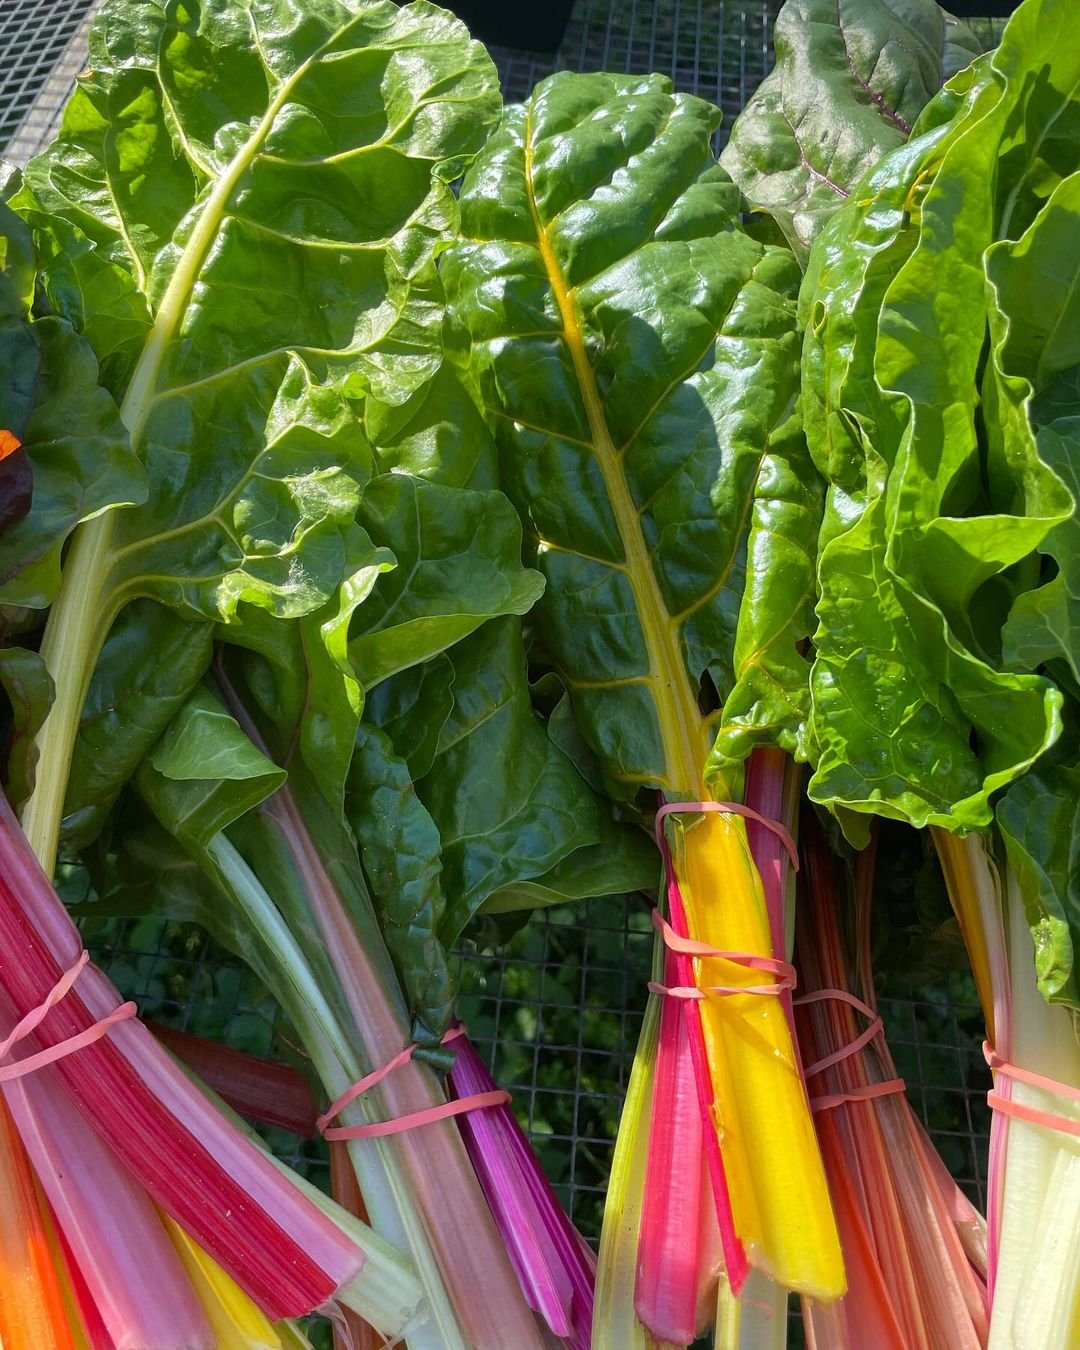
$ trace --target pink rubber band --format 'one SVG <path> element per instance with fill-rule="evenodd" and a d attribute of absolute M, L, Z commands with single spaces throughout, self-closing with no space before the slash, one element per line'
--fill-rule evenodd
<path fill-rule="evenodd" d="M 698 801 L 665 803 L 656 811 L 655 822 L 656 837 L 663 852 L 668 853 L 667 844 L 662 827 L 664 818 L 672 814 L 717 812 L 727 814 L 735 814 L 758 823 L 778 837 L 788 854 L 794 870 L 798 872 L 799 866 L 798 852 L 791 835 L 784 826 L 739 803 L 729 802 Z"/>
<path fill-rule="evenodd" d="M 13 1081 L 61 1059 L 95 1042 L 105 1036 L 114 1025 L 136 1015 L 137 1005 L 130 1001 L 120 1005 L 110 1014 L 83 1031 L 39 1052 L 9 1064 L 0 1064 L 0 1082 Z M 5 1059 L 16 1044 L 32 1033 L 44 1020 L 52 1009 L 65 997 L 89 962 L 89 953 L 84 950 L 74 965 L 63 974 L 44 1001 L 20 1020 L 4 1041 L 0 1042 L 0 1060 Z"/>
<path fill-rule="evenodd" d="M 1080 1138 L 1080 1121 L 1064 1117 L 1016 1102 L 991 1091 L 987 1096 L 987 1101 L 991 1108 L 1011 1117 Z M 1004 1061 L 985 1040 L 983 1046 L 984 1057 L 992 1072 L 1074 1101 L 1080 1102 L 1080 1090 Z"/>
<path fill-rule="evenodd" d="M 652 921 L 667 947 L 678 954 L 692 956 L 697 958 L 726 960 L 748 968 L 777 975 L 785 982 L 791 981 L 789 987 L 794 987 L 796 973 L 793 966 L 778 958 L 717 949 L 706 943 L 683 937 L 666 921 L 657 909 L 652 911 Z"/>
<path fill-rule="evenodd" d="M 649 981 L 647 987 L 651 993 L 680 999 L 701 1001 L 713 996 L 725 997 L 739 995 L 767 996 L 779 994 L 791 987 L 783 981 L 768 985 L 724 986 L 666 986 L 659 982 Z"/>
<path fill-rule="evenodd" d="M 860 1052 L 884 1029 L 882 1018 L 867 1004 L 849 992 L 841 989 L 823 989 L 808 993 L 794 1000 L 797 1006 L 832 1000 L 844 1002 L 870 1019 L 870 1026 L 847 1045 L 813 1063 L 804 1070 L 804 1077 L 808 1078 L 825 1070 Z M 812 1112 L 832 1109 L 847 1102 L 871 1100 L 878 1097 L 906 1091 L 906 1085 L 903 1079 L 895 1078 L 883 1082 L 853 1089 L 849 1092 L 819 1095 L 808 1099 Z"/>
<path fill-rule="evenodd" d="M 840 989 L 823 989 L 806 994 L 794 1000 L 796 1006 L 832 1000 L 845 1002 L 870 1019 L 870 1026 L 855 1039 L 839 1050 L 813 1063 L 804 1070 L 804 1076 L 810 1077 L 860 1052 L 884 1029 L 882 1018 L 864 1002 L 848 992 Z"/>
<path fill-rule="evenodd" d="M 411 1060 L 418 1046 L 412 1043 L 383 1065 L 360 1079 L 339 1096 L 316 1122 L 317 1130 L 329 1141 L 382 1137 L 426 1125 L 480 1108 L 509 1104 L 512 1095 L 502 1090 L 491 1090 L 456 1099 L 384 1122 L 334 1127 L 328 1125 L 341 1111 L 358 1097 L 376 1085 L 392 1071 Z M 458 1025 L 446 1033 L 439 1044 L 445 1044 L 466 1033 L 465 1025 Z"/>
<path fill-rule="evenodd" d="M 667 947 L 678 954 L 692 956 L 696 958 L 725 960 L 749 969 L 771 973 L 777 976 L 776 982 L 765 985 L 717 985 L 696 987 L 680 986 L 668 987 L 651 980 L 648 985 L 650 992 L 687 1000 L 701 1000 L 711 996 L 759 995 L 774 996 L 795 987 L 797 977 L 794 967 L 788 963 L 773 957 L 716 949 L 705 943 L 680 936 L 655 908 L 651 920 Z"/>
<path fill-rule="evenodd" d="M 503 1090 L 491 1090 L 452 1100 L 434 1107 L 399 1117 L 389 1121 L 368 1124 L 326 1128 L 322 1130 L 323 1137 L 330 1141 L 381 1137 L 420 1127 L 478 1109 L 509 1104 L 512 1095 Z"/>
<path fill-rule="evenodd" d="M 812 1112 L 826 1111 L 849 1102 L 859 1102 L 906 1091 L 906 1085 L 902 1079 L 892 1079 L 884 1082 L 853 1089 L 849 1092 L 825 1095 L 810 1099 L 810 1107 Z"/>

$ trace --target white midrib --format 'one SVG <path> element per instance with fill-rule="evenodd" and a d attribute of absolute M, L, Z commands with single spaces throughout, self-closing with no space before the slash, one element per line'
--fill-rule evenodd
<path fill-rule="evenodd" d="M 55 686 L 55 700 L 37 738 L 39 761 L 35 787 L 22 812 L 22 827 L 45 872 L 53 874 L 72 755 L 93 669 L 118 609 L 118 596 L 108 593 L 116 512 L 110 510 L 75 531 L 59 591 L 51 609 L 41 645 L 41 655 Z M 257 128 L 233 158 L 205 202 L 168 284 L 119 410 L 134 453 L 139 454 L 142 436 L 154 403 L 154 391 L 168 347 L 180 327 L 197 280 L 218 233 L 232 194 L 259 152 L 278 115 L 296 87 L 325 50 L 345 31 L 343 27 L 312 55 L 277 90 Z"/>

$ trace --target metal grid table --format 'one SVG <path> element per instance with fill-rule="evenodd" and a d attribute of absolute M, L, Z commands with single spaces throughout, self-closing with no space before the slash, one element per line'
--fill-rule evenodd
<path fill-rule="evenodd" d="M 646 910 L 633 903 L 594 901 L 540 914 L 508 946 L 494 953 L 463 952 L 461 1011 L 499 1081 L 513 1092 L 518 1111 L 560 1196 L 586 1236 L 597 1238 L 620 1106 L 641 1022 L 649 973 L 652 932 Z M 769 35 L 779 0 L 578 0 L 560 51 L 552 58 L 492 47 L 507 98 L 522 98 L 536 80 L 556 69 L 658 71 L 670 75 L 676 87 L 720 103 L 728 124 L 769 67 Z M 146 1016 L 261 1054 L 285 1054 L 288 1046 L 278 1033 L 274 1000 L 247 970 L 193 927 L 145 921 L 98 921 L 87 926 L 87 941 L 126 996 L 135 997 Z M 984 1203 L 987 1074 L 978 1050 L 983 1024 L 969 981 L 927 992 L 923 1000 L 883 999 L 882 1007 L 896 1064 L 948 1167 L 976 1202 Z M 9 157 L 19 163 L 48 138 L 83 57 L 90 0 L 9 0 L 0 7 L 0 49 L 7 67 L 0 98 L 0 141 Z M 269 1137 L 277 1150 L 317 1180 L 326 1181 L 327 1163 L 321 1145 L 275 1132 Z"/>

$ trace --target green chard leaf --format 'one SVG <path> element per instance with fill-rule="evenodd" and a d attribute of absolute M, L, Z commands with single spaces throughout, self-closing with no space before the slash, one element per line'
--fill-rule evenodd
<path fill-rule="evenodd" d="M 709 150 L 719 112 L 699 99 L 675 94 L 663 78 L 562 74 L 541 83 L 526 106 L 507 110 L 502 126 L 466 177 L 461 194 L 464 239 L 445 254 L 444 271 L 452 313 L 471 339 L 471 367 L 497 438 L 507 489 L 518 507 L 548 586 L 534 613 L 536 636 L 571 692 L 576 716 L 613 796 L 633 800 L 642 787 L 699 797 L 711 732 L 711 704 L 730 693 L 753 488 L 771 435 L 790 415 L 797 344 L 792 300 L 799 272 L 789 252 L 759 244 L 735 228 L 740 196 Z"/>
<path fill-rule="evenodd" d="M 375 727 L 361 726 L 349 778 L 348 812 L 389 952 L 399 972 L 411 1009 L 421 1022 L 412 1029 L 416 1041 L 435 1045 L 449 1026 L 456 989 L 440 934 L 446 903 L 442 885 L 441 839 L 437 827 L 418 797 L 407 764 L 395 755 L 389 738 Z"/>
<path fill-rule="evenodd" d="M 1002 660 L 1001 605 L 988 599 L 1017 584 L 1032 556 L 1073 513 L 1073 497 L 1039 454 L 1023 406 L 1026 394 L 1001 386 L 996 359 L 979 395 L 989 319 L 984 255 L 997 234 L 1028 218 L 1025 193 L 1042 190 L 1050 173 L 1040 147 L 1060 117 L 1070 120 L 1072 92 L 1080 81 L 1080 57 L 1063 37 L 1064 7 L 1047 2 L 1022 9 L 1001 47 L 940 96 L 949 117 L 926 116 L 927 133 L 881 163 L 862 193 L 827 226 L 811 259 L 803 308 L 808 320 L 803 388 L 823 376 L 823 386 L 807 417 L 811 448 L 831 484 L 821 542 L 811 730 L 816 771 L 809 790 L 815 801 L 964 830 L 991 823 L 991 794 L 1019 777 L 1059 734 L 1060 693 L 1045 678 L 1008 669 Z M 1050 153 L 1060 182 L 1064 151 Z M 1000 329 L 991 317 L 990 336 L 1000 350 Z"/>
<path fill-rule="evenodd" d="M 220 701 L 202 686 L 193 693 L 139 769 L 139 787 L 148 803 L 174 836 L 193 851 L 198 851 L 230 824 L 273 793 L 284 783 L 287 775 L 254 744 Z"/>
<path fill-rule="evenodd" d="M 5 793 L 14 808 L 20 806 L 32 790 L 37 759 L 35 737 L 50 710 L 54 693 L 53 684 L 43 661 L 37 653 L 18 647 L 0 647 L 0 683 L 10 708 L 10 722 L 8 726 L 0 719 L 0 732 L 6 753 Z"/>
<path fill-rule="evenodd" d="M 349 655 L 365 687 L 372 687 L 388 676 L 435 655 L 467 635 L 492 616 L 526 614 L 543 590 L 542 577 L 521 565 L 521 527 L 516 512 L 501 492 L 470 490 L 390 472 L 369 483 L 359 508 L 359 520 L 375 538 L 391 540 L 400 565 L 379 581 L 354 626 Z"/>
<path fill-rule="evenodd" d="M 121 790 L 205 674 L 212 656 L 212 625 L 189 622 L 150 600 L 140 600 L 123 609 L 108 637 L 91 680 L 75 746 L 65 802 L 61 839 L 68 848 L 83 848 L 98 835 Z"/>
<path fill-rule="evenodd" d="M 60 582 L 61 549 L 75 526 L 114 506 L 139 504 L 147 495 L 142 471 L 130 451 L 127 435 L 111 396 L 99 386 L 99 372 L 93 351 L 62 317 L 32 315 L 36 270 L 30 231 L 5 203 L 0 202 L 0 366 L 5 374 L 0 385 L 0 471 L 0 604 L 44 609 L 52 600 Z"/>
<path fill-rule="evenodd" d="M 457 227 L 451 179 L 481 144 L 500 107 L 495 69 L 458 20 L 422 0 L 401 9 L 385 0 L 354 4 L 315 0 L 298 9 L 274 0 L 147 3 L 106 0 L 91 31 L 89 69 L 69 103 L 58 140 L 29 164 L 14 203 L 36 233 L 47 299 L 95 348 L 148 482 L 146 506 L 93 520 L 76 535 L 42 649 L 58 688 L 41 764 L 66 765 L 91 670 L 113 621 L 129 601 L 152 598 L 194 621 L 231 624 L 244 606 L 293 620 L 323 610 L 352 566 L 350 550 L 361 493 L 374 468 L 360 421 L 364 397 L 402 404 L 439 369 L 443 304 L 435 256 Z M 29 805 L 28 827 L 39 855 L 50 861 L 65 772 L 57 766 Z"/>
<path fill-rule="evenodd" d="M 44 284 L 57 310 L 85 328 L 103 359 L 119 350 L 97 290 L 92 308 L 83 285 L 143 296 L 147 318 L 134 360 L 114 369 L 113 390 L 150 481 L 149 505 L 118 520 L 101 564 L 108 618 L 134 595 L 151 595 L 195 618 L 229 621 L 242 600 L 288 616 L 309 612 L 325 602 L 344 569 L 343 528 L 352 520 L 369 463 L 349 398 L 371 391 L 387 402 L 402 401 L 437 369 L 440 357 L 441 294 L 433 255 L 456 223 L 453 195 L 442 179 L 478 146 L 499 105 L 494 69 L 460 24 L 430 4 L 367 3 L 355 9 L 322 0 L 291 13 L 269 0 L 238 8 L 216 0 L 195 8 L 173 2 L 132 7 L 114 0 L 103 7 L 91 34 L 91 70 L 73 96 L 57 143 L 28 165 L 17 205 L 35 228 L 47 260 Z"/>
<path fill-rule="evenodd" d="M 453 708 L 443 724 L 433 765 L 415 788 L 441 835 L 446 914 L 439 932 L 447 946 L 455 942 L 472 916 L 487 904 L 505 910 L 636 889 L 655 890 L 658 880 L 657 854 L 646 836 L 637 829 L 614 823 L 607 808 L 548 734 L 531 705 L 519 621 L 509 618 L 491 622 L 447 653 L 454 669 Z"/>
<path fill-rule="evenodd" d="M 1002 450 L 1017 437 L 1035 441 L 1039 457 L 1066 485 L 1074 503 L 1080 502 L 1080 327 L 1080 247 L 1076 242 L 1080 216 L 1080 175 L 1078 171 L 1058 184 L 1037 217 L 1018 240 L 1001 239 L 987 253 L 987 273 L 991 288 L 990 324 L 994 342 L 992 363 L 985 377 L 987 399 L 1009 416 L 1011 435 Z M 1080 529 L 1075 510 L 1042 542 L 1041 551 L 1053 559 L 1058 571 L 1046 584 L 1022 593 L 1016 600 L 1003 636 L 1006 660 L 1015 668 L 1032 669 L 1057 658 L 1067 661 L 1074 680 L 1080 679 Z"/>
<path fill-rule="evenodd" d="M 721 161 L 754 206 L 770 212 L 803 262 L 824 222 L 850 198 L 861 178 L 888 152 L 905 144 L 922 109 L 949 77 L 980 53 L 980 43 L 966 26 L 944 13 L 934 0 L 787 0 L 775 24 L 774 37 L 776 63 L 735 122 Z"/>
<path fill-rule="evenodd" d="M 734 654 L 735 683 L 725 702 L 722 721 L 710 759 L 710 772 L 723 775 L 731 764 L 745 759 L 756 745 L 777 745 L 801 760 L 808 759 L 807 724 L 810 713 L 809 681 L 811 665 L 804 646 L 814 627 L 817 543 L 824 503 L 824 485 L 811 460 L 799 416 L 794 410 L 773 432 L 755 482 L 746 567 L 746 581 L 739 616 Z M 797 385 L 797 372 L 792 364 L 793 381 Z"/>

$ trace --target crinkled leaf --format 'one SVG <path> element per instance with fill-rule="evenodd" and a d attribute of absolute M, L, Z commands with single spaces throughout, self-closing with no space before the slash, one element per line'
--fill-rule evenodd
<path fill-rule="evenodd" d="M 549 737 L 531 705 L 518 621 L 505 618 L 489 623 L 448 653 L 455 669 L 453 710 L 442 728 L 437 756 L 429 773 L 417 783 L 418 794 L 438 827 L 443 849 L 443 885 L 448 904 L 440 935 L 449 948 L 473 914 L 501 887 L 533 882 L 536 888 L 528 904 L 581 894 L 613 893 L 656 885 L 657 856 L 645 836 L 632 827 L 614 827 L 597 797 Z M 591 889 L 583 892 L 574 874 L 587 867 Z"/>
<path fill-rule="evenodd" d="M 0 448 L 0 602 L 43 609 L 50 603 L 59 585 L 61 549 L 72 530 L 81 522 L 115 506 L 137 504 L 145 498 L 145 485 L 112 397 L 99 386 L 97 361 L 91 348 L 61 317 L 31 317 L 35 278 L 34 257 L 29 231 L 8 206 L 0 202 L 0 432 L 22 444 Z"/>
<path fill-rule="evenodd" d="M 206 688 L 199 688 L 192 694 L 140 767 L 137 777 L 140 790 L 156 814 L 175 837 L 196 852 L 215 835 L 282 786 L 287 775 L 253 744 L 239 724 Z"/>
<path fill-rule="evenodd" d="M 482 142 L 499 102 L 493 66 L 457 20 L 421 0 L 400 9 L 382 0 L 352 8 L 322 0 L 296 7 L 274 0 L 137 5 L 107 0 L 91 32 L 91 67 L 71 101 L 57 143 L 28 165 L 18 203 L 41 237 L 47 293 L 59 312 L 84 329 L 109 372 L 150 485 L 150 505 L 119 522 L 103 562 L 109 611 L 133 595 L 150 595 L 195 617 L 229 621 L 242 601 L 291 617 L 324 605 L 346 566 L 342 539 L 371 463 L 349 399 L 371 391 L 385 403 L 402 402 L 438 368 L 442 311 L 435 253 L 456 226 L 454 198 L 445 181 Z"/>
<path fill-rule="evenodd" d="M 922 109 L 949 76 L 980 53 L 982 47 L 967 27 L 943 12 L 935 0 L 787 0 L 773 29 L 776 63 L 735 122 L 721 161 L 754 206 L 770 211 L 803 261 L 826 219 L 850 197 L 857 183 L 883 155 L 906 142 Z"/>
<path fill-rule="evenodd" d="M 2 761 L 5 794 L 13 807 L 18 808 L 31 793 L 34 783 L 34 772 L 37 761 L 35 738 L 51 707 L 54 690 L 53 683 L 42 659 L 37 653 L 19 647 L 0 647 L 0 683 L 10 708 L 10 721 L 5 738 L 6 765 Z"/>
<path fill-rule="evenodd" d="M 479 491 L 430 482 L 397 472 L 380 475 L 367 486 L 358 517 L 374 538 L 391 544 L 399 567 L 379 580 L 354 625 L 349 655 L 364 686 L 371 688 L 390 675 L 425 660 L 462 639 L 491 617 L 526 613 L 544 589 L 540 574 L 521 566 L 521 524 L 511 505 L 499 491 Z"/>
<path fill-rule="evenodd" d="M 137 601 L 122 611 L 105 644 L 90 684 L 79 727 L 64 806 L 62 839 L 69 848 L 83 848 L 97 836 L 120 791 L 204 675 L 212 657 L 212 627 L 208 624 L 192 624 L 152 601 Z"/>
<path fill-rule="evenodd" d="M 793 361 L 778 370 L 763 366 L 757 382 L 748 389 L 750 399 L 760 399 L 760 383 L 771 376 L 790 379 L 791 393 L 786 417 L 773 429 L 754 487 L 744 591 L 737 629 L 734 656 L 735 683 L 724 704 L 721 724 L 710 760 L 710 771 L 722 774 L 728 765 L 745 759 L 755 745 L 778 745 L 800 759 L 808 758 L 807 726 L 810 710 L 810 660 L 803 650 L 814 625 L 817 539 L 823 511 L 824 485 L 811 462 L 800 418 L 794 407 L 799 374 Z"/>
<path fill-rule="evenodd" d="M 1080 501 L 1080 397 L 1065 402 L 1080 373 L 1080 210 L 1080 172 L 1061 181 L 1033 222 L 1017 241 L 1001 240 L 987 254 L 987 273 L 992 289 L 991 326 L 996 338 L 988 383 L 992 381 L 998 407 L 1009 411 L 1013 436 L 1034 437 L 1040 459 L 1062 479 L 1075 502 Z M 1044 540 L 1041 550 L 1055 560 L 1058 573 L 1046 584 L 1019 596 L 1004 633 L 1005 655 L 1010 664 L 1031 670 L 1059 656 L 1069 662 L 1074 678 L 1080 675 L 1080 530 L 1075 511 Z"/>
<path fill-rule="evenodd" d="M 763 246 L 735 229 L 739 195 L 711 156 L 710 139 L 720 114 L 704 101 L 675 93 L 661 78 L 561 74 L 541 83 L 526 106 L 510 110 L 465 180 L 461 196 L 464 239 L 447 252 L 444 269 L 451 306 L 471 338 L 471 361 L 498 443 L 508 489 L 527 524 L 548 587 L 535 612 L 538 636 L 572 693 L 577 719 L 613 794 L 631 798 L 643 786 L 699 797 L 709 735 L 698 692 L 729 692 L 750 500 L 769 429 L 778 419 L 771 386 L 757 406 L 745 392 L 762 362 L 797 345 L 790 296 L 799 274 L 789 252 Z"/>
<path fill-rule="evenodd" d="M 354 740 L 363 704 L 363 691 L 348 655 L 348 633 L 355 611 L 368 600 L 380 575 L 395 566 L 392 552 L 376 546 L 362 529 L 355 526 L 346 531 L 346 565 L 342 582 L 324 607 L 288 624 L 253 607 L 243 612 L 240 621 L 221 631 L 233 643 L 251 653 L 244 663 L 244 682 L 269 725 L 275 729 L 275 752 L 286 769 L 292 767 L 298 752 L 338 817 L 342 813 L 345 782 L 353 752 Z"/>
<path fill-rule="evenodd" d="M 445 360 L 433 378 L 401 405 L 385 405 L 369 397 L 364 406 L 364 424 L 381 472 L 404 472 L 417 478 L 459 488 L 490 489 L 498 486 L 497 452 L 482 415 L 451 360 Z"/>
<path fill-rule="evenodd" d="M 348 783 L 347 814 L 358 840 L 361 858 L 388 948 L 398 970 L 414 1020 L 413 1035 L 420 1043 L 437 1044 L 448 1029 L 456 986 L 438 935 L 446 906 L 441 881 L 441 843 L 438 828 L 417 796 L 407 764 L 394 753 L 389 738 L 376 728 L 364 724 L 359 731 Z"/>
<path fill-rule="evenodd" d="M 987 334 L 987 292 L 982 256 L 1013 210 L 1012 188 L 1038 184 L 1040 120 L 1066 112 L 1080 77 L 1080 57 L 1061 40 L 1062 7 L 1049 1 L 1021 11 L 1000 51 L 965 78 L 963 94 L 943 97 L 953 116 L 881 164 L 861 198 L 836 216 L 819 240 L 811 267 L 804 385 L 819 371 L 830 372 L 822 401 L 808 418 L 812 449 L 832 482 L 822 539 L 812 723 L 817 769 L 809 790 L 815 800 L 963 829 L 989 824 L 991 794 L 1020 775 L 1057 736 L 1060 695 L 1046 680 L 1000 668 L 1000 613 L 995 633 L 979 600 L 1071 514 L 1072 498 L 1039 457 L 1030 431 L 1007 401 L 978 406 L 978 380 Z M 1005 151 L 1023 126 L 1032 136 L 1025 168 L 1018 147 Z M 1037 27 L 1037 10 L 1050 7 L 1060 22 Z M 986 425 L 989 453 L 985 457 L 978 436 Z M 1007 189 L 998 171 L 1007 160 Z"/>

